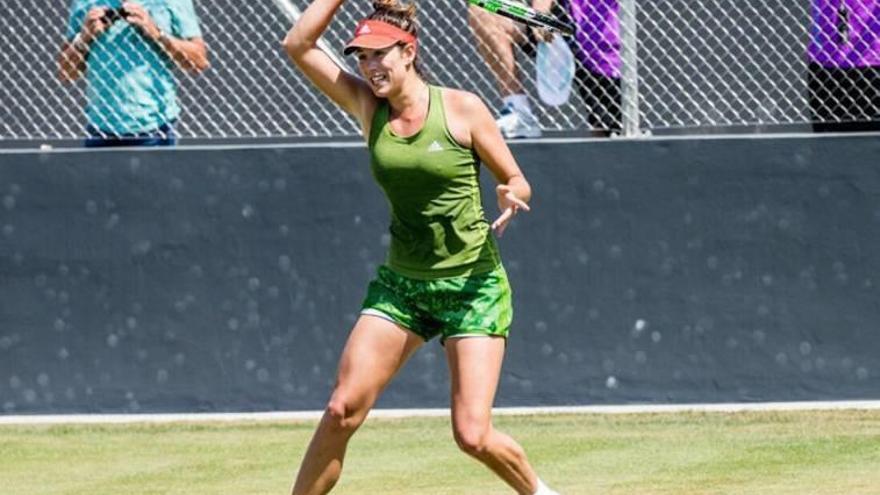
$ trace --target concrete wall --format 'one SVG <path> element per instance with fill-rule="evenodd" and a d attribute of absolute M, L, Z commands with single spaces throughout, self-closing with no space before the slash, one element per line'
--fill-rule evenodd
<path fill-rule="evenodd" d="M 532 213 L 518 217 L 501 244 L 514 289 L 516 312 L 498 405 L 837 399 L 880 399 L 880 166 L 880 137 L 667 140 L 513 144 L 513 150 L 536 190 Z M 357 314 L 364 289 L 387 249 L 387 206 L 369 174 L 365 149 L 358 146 L 243 149 L 198 149 L 0 154 L 0 409 L 3 413 L 200 411 L 316 409 L 322 407 L 331 386 L 339 351 Z M 386 408 L 446 406 L 448 384 L 442 347 L 433 342 L 418 353 L 379 403 Z"/>

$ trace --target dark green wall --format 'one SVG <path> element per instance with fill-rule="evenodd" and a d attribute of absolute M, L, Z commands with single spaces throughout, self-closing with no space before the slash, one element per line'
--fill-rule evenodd
<path fill-rule="evenodd" d="M 534 189 L 533 212 L 519 217 L 500 243 L 515 293 L 515 319 L 498 405 L 532 405 L 880 398 L 880 137 L 827 137 L 576 142 L 512 145 Z M 357 313 L 367 282 L 385 254 L 387 208 L 369 174 L 365 150 L 358 146 L 31 153 L 0 153 L 0 412 L 120 412 L 321 409 L 331 387 L 338 354 Z M 379 403 L 385 407 L 433 407 L 447 405 L 447 379 L 442 348 L 434 342 L 418 353 Z"/>

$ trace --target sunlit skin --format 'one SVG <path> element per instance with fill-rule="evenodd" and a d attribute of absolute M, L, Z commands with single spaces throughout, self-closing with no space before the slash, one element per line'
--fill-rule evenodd
<path fill-rule="evenodd" d="M 355 52 L 359 70 L 364 79 L 370 86 L 374 95 L 378 98 L 392 99 L 399 96 L 408 75 L 408 66 L 413 63 L 415 56 L 415 50 L 412 44 L 401 45 L 397 44 L 390 47 L 376 49 L 360 48 Z"/>
<path fill-rule="evenodd" d="M 374 49 L 360 48 L 355 51 L 359 70 L 364 80 L 375 97 L 388 100 L 390 107 L 390 115 L 389 124 L 397 136 L 409 136 L 419 132 L 427 115 L 429 104 L 427 84 L 416 74 L 413 67 L 416 50 L 413 44 L 398 43 L 387 47 Z"/>

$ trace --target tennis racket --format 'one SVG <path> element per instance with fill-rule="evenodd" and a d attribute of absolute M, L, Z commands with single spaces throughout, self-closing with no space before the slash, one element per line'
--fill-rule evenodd
<path fill-rule="evenodd" d="M 503 16 L 513 20 L 530 26 L 552 30 L 566 36 L 573 36 L 575 31 L 574 26 L 553 16 L 538 11 L 526 5 L 513 0 L 468 0 L 469 3 L 495 14 Z"/>

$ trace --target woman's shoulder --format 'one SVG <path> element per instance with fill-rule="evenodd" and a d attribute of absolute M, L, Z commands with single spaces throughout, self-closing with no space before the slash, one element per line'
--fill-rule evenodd
<path fill-rule="evenodd" d="M 377 117 L 378 110 L 383 103 L 387 104 L 387 100 L 374 98 L 363 100 L 361 108 L 361 114 L 358 118 L 362 131 L 363 138 L 369 143 L 372 132 L 374 121 Z"/>
<path fill-rule="evenodd" d="M 477 112 L 486 107 L 481 97 L 472 92 L 464 90 L 445 87 L 439 87 L 443 98 L 444 106 L 447 110 L 459 115 L 472 115 Z"/>
<path fill-rule="evenodd" d="M 440 88 L 446 116 L 446 125 L 450 134 L 457 143 L 465 148 L 473 147 L 472 134 L 474 127 L 486 122 L 494 122 L 493 117 L 481 97 L 469 91 L 450 88 Z"/>

